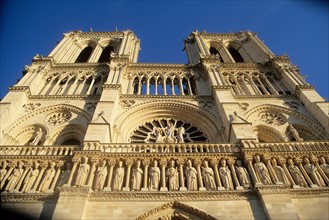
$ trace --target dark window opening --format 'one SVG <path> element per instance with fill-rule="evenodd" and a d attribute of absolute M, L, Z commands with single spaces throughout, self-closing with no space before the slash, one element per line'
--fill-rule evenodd
<path fill-rule="evenodd" d="M 240 63 L 245 61 L 244 60 L 240 53 L 234 48 L 233 47 L 229 47 L 228 49 L 232 57 L 236 63 Z"/>
<path fill-rule="evenodd" d="M 214 47 L 210 47 L 209 51 L 211 55 L 219 55 L 219 51 L 215 48 Z"/>
<path fill-rule="evenodd" d="M 111 57 L 110 56 L 111 52 L 115 50 L 114 49 L 112 46 L 107 46 L 102 52 L 102 53 L 98 61 L 99 62 L 110 62 Z"/>
<path fill-rule="evenodd" d="M 80 145 L 81 144 L 80 141 L 74 138 L 70 138 L 72 139 L 65 140 L 61 145 Z"/>
<path fill-rule="evenodd" d="M 76 59 L 75 63 L 82 63 L 87 62 L 92 52 L 93 48 L 91 46 L 87 46 L 89 47 L 84 48 L 80 53 L 77 59 Z"/>

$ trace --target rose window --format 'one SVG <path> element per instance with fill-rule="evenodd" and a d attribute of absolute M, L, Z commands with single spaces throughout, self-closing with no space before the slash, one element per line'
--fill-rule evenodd
<path fill-rule="evenodd" d="M 131 143 L 178 143 L 199 142 L 205 142 L 207 139 L 204 133 L 198 128 L 190 123 L 178 120 L 170 119 L 162 119 L 158 120 L 154 120 L 146 123 L 140 126 L 134 130 L 130 137 Z"/>

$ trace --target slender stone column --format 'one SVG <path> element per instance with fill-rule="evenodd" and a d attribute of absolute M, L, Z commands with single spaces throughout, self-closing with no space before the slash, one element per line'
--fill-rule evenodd
<path fill-rule="evenodd" d="M 281 181 L 280 183 L 276 175 L 270 162 L 270 159 L 265 159 L 264 157 L 264 161 L 266 162 L 266 165 L 268 169 L 273 183 L 278 184 L 283 184 Z"/>
<path fill-rule="evenodd" d="M 62 170 L 63 163 L 61 162 L 60 161 L 57 165 L 57 168 L 56 173 L 50 187 L 48 191 L 53 192 L 56 186 L 56 184 L 58 181 L 59 176 Z"/>
<path fill-rule="evenodd" d="M 255 186 L 262 185 L 261 181 L 257 178 L 257 176 L 253 167 L 252 160 L 252 158 L 246 158 L 247 162 L 247 164 L 248 170 L 255 185 Z"/>
<path fill-rule="evenodd" d="M 198 178 L 199 184 L 199 191 L 206 191 L 206 187 L 205 189 L 202 178 L 201 167 L 201 162 L 200 160 L 196 160 L 195 162 L 197 169 Z"/>
<path fill-rule="evenodd" d="M 66 184 L 63 185 L 69 187 L 70 187 L 72 183 L 73 177 L 75 173 L 78 163 L 78 161 L 76 160 L 74 161 L 73 162 L 73 166 L 68 180 Z"/>
<path fill-rule="evenodd" d="M 91 159 L 91 171 L 90 169 L 87 181 L 87 184 L 85 184 L 89 187 L 92 187 L 92 184 L 94 179 L 96 167 L 96 164 L 97 160 L 93 159 Z"/>
<path fill-rule="evenodd" d="M 111 191 L 111 185 L 113 173 L 113 170 L 115 165 L 115 161 L 111 160 L 109 160 L 108 163 L 108 173 L 106 185 L 104 188 L 104 191 Z"/>
<path fill-rule="evenodd" d="M 142 187 L 141 191 L 148 191 L 148 183 L 147 185 L 148 177 L 148 170 L 150 162 L 149 160 L 143 160 L 144 169 L 143 184 L 143 189 Z"/>
<path fill-rule="evenodd" d="M 182 80 L 183 79 L 179 78 L 179 85 L 180 91 L 180 95 L 185 95 L 184 92 L 183 87 Z"/>
<path fill-rule="evenodd" d="M 235 160 L 234 162 L 233 158 L 232 160 L 228 160 L 228 164 L 230 168 L 232 174 L 233 180 L 235 184 L 236 188 L 236 190 L 242 190 L 244 189 L 240 184 L 238 179 L 237 176 L 234 165 Z"/>
<path fill-rule="evenodd" d="M 92 79 L 92 81 L 86 93 L 88 96 L 90 94 L 95 81 L 95 76 L 93 76 Z"/>
<path fill-rule="evenodd" d="M 184 172 L 183 168 L 184 160 L 180 159 L 179 160 L 178 158 L 177 163 L 179 166 L 179 178 L 180 186 L 179 191 L 187 191 L 187 188 L 185 187 L 184 180 Z"/>
<path fill-rule="evenodd" d="M 168 191 L 167 187 L 166 186 L 166 171 L 165 169 L 167 164 L 167 160 L 165 159 L 164 159 L 160 161 L 161 169 L 161 186 L 160 191 Z"/>
<path fill-rule="evenodd" d="M 48 166 L 48 164 L 46 163 L 41 165 L 41 170 L 35 182 L 34 183 L 32 189 L 28 192 L 34 192 L 36 191 L 39 184 L 41 180 L 41 178 L 42 178 L 45 171 Z"/>
<path fill-rule="evenodd" d="M 282 159 L 279 160 L 280 165 L 281 165 L 284 170 L 285 173 L 288 178 L 289 181 L 293 187 L 294 188 L 300 188 L 300 186 L 295 184 L 295 182 L 292 177 L 290 173 L 287 168 L 286 164 L 286 160 L 282 158 Z"/>
<path fill-rule="evenodd" d="M 130 175 L 132 163 L 132 160 L 128 159 L 125 162 L 125 163 L 127 167 L 126 177 L 125 182 L 125 188 L 124 186 L 122 191 L 130 191 L 129 183 L 130 181 Z"/>
<path fill-rule="evenodd" d="M 224 190 L 224 188 L 222 186 L 218 170 L 218 163 L 219 163 L 217 159 L 216 159 L 212 161 L 213 165 L 214 165 L 213 168 L 215 176 L 215 178 L 217 185 L 217 189 L 220 190 Z"/>
<path fill-rule="evenodd" d="M 151 79 L 147 78 L 146 87 L 146 95 L 149 95 L 150 93 L 150 80 Z"/>

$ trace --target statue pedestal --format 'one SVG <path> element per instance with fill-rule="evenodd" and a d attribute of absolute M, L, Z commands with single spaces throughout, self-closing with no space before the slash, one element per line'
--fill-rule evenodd
<path fill-rule="evenodd" d="M 319 186 L 315 184 L 313 184 L 309 187 L 314 188 L 318 188 Z"/>
<path fill-rule="evenodd" d="M 160 191 L 168 191 L 168 188 L 166 187 L 162 187 L 161 186 Z"/>
<path fill-rule="evenodd" d="M 147 188 L 142 188 L 141 191 L 149 191 L 149 189 Z"/>
<path fill-rule="evenodd" d="M 227 190 L 223 187 L 217 187 L 217 190 L 220 191 L 224 191 Z"/>
<path fill-rule="evenodd" d="M 111 191 L 111 187 L 105 187 L 103 191 Z"/>
<path fill-rule="evenodd" d="M 291 187 L 296 188 L 302 188 L 298 185 L 294 185 Z"/>
<path fill-rule="evenodd" d="M 236 189 L 237 190 L 243 190 L 245 189 L 241 186 L 237 186 Z"/>
<path fill-rule="evenodd" d="M 130 188 L 128 187 L 123 187 L 122 191 L 130 191 Z"/>
<path fill-rule="evenodd" d="M 181 187 L 180 186 L 179 191 L 187 191 L 187 188 L 185 187 Z"/>
<path fill-rule="evenodd" d="M 199 187 L 199 191 L 206 191 L 206 188 L 204 187 Z"/>

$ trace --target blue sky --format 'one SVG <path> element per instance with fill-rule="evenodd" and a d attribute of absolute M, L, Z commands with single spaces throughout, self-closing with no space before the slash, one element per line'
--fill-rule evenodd
<path fill-rule="evenodd" d="M 30 65 L 33 57 L 36 53 L 47 56 L 61 39 L 64 33 L 76 30 L 89 31 L 91 27 L 94 32 L 101 31 L 114 31 L 116 27 L 120 30 L 131 29 L 141 40 L 141 50 L 139 56 L 139 62 L 161 63 L 187 63 L 186 53 L 182 51 L 183 41 L 191 32 L 195 30 L 219 33 L 235 32 L 248 30 L 258 33 L 258 37 L 277 55 L 288 54 L 293 63 L 299 66 L 302 75 L 307 77 L 307 81 L 315 86 L 317 93 L 329 100 L 328 81 L 328 4 L 324 1 L 96 1 L 38 1 L 14 1 L 0 1 L 0 26 L 1 30 L 0 47 L 0 99 L 8 92 L 8 87 L 14 85 L 20 76 L 25 65 Z"/>

